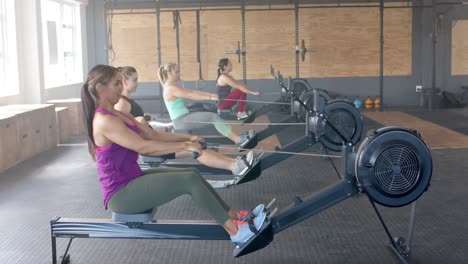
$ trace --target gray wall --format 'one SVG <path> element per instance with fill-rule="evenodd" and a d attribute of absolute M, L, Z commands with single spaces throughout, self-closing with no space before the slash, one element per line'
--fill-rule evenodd
<path fill-rule="evenodd" d="M 433 28 L 433 10 L 430 5 L 433 1 L 420 0 L 413 3 L 424 7 L 413 9 L 413 72 L 412 76 L 393 76 L 384 78 L 383 103 L 389 107 L 408 106 L 412 107 L 422 105 L 422 94 L 415 91 L 416 85 L 422 85 L 423 89 L 433 87 L 433 40 L 432 36 Z M 439 18 L 437 25 L 436 66 L 435 87 L 445 91 L 458 92 L 461 85 L 468 85 L 468 76 L 450 76 L 451 56 L 451 30 L 452 20 L 468 19 L 468 5 L 439 5 L 435 8 Z M 379 77 L 353 77 L 349 78 L 308 78 L 312 86 L 326 89 L 335 92 L 352 99 L 358 95 L 362 98 L 379 95 Z M 104 2 L 99 1 L 90 1 L 88 15 L 93 17 L 88 17 L 88 23 L 89 67 L 99 63 L 107 63 L 107 57 L 105 33 Z M 134 95 L 143 106 L 146 112 L 160 112 L 159 98 L 159 87 L 157 83 L 141 83 L 139 89 Z M 263 92 L 269 93 L 279 91 L 276 83 L 272 80 L 248 80 L 248 85 Z M 279 95 L 269 94 L 256 99 L 268 101 L 277 99 Z M 207 81 L 205 91 L 215 91 L 215 83 Z M 116 4 L 114 8 L 128 8 L 133 6 L 128 1 L 120 5 Z M 140 4 L 135 3 L 135 7 L 152 7 L 155 3 Z M 186 88 L 195 88 L 195 82 L 183 82 Z M 281 70 L 281 65 L 274 65 L 277 69 Z"/>

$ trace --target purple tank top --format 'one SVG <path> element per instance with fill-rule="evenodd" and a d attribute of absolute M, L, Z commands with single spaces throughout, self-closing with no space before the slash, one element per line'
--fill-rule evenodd
<path fill-rule="evenodd" d="M 137 162 L 138 157 L 138 153 L 132 150 L 123 147 L 112 142 L 110 145 L 99 147 L 101 146 L 96 146 L 96 159 L 97 167 L 105 208 L 107 209 L 108 202 L 112 195 L 126 185 L 132 180 L 142 175 L 142 171 Z M 125 123 L 126 126 L 136 133 L 140 132 L 138 128 L 135 124 L 129 124 Z M 95 112 L 99 112 L 116 116 L 111 112 L 102 108 L 97 108 Z"/>

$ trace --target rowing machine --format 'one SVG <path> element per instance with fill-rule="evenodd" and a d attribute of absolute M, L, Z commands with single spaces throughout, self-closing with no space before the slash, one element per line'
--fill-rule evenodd
<path fill-rule="evenodd" d="M 242 256 L 263 248 L 273 241 L 274 235 L 285 230 L 326 209 L 359 193 L 365 193 L 383 226 L 390 241 L 390 246 L 404 264 L 408 262 L 411 252 L 411 242 L 414 225 L 415 202 L 429 187 L 432 174 L 432 158 L 429 150 L 417 131 L 394 127 L 385 127 L 369 133 L 357 151 L 353 153 L 353 147 L 349 145 L 342 145 L 343 169 L 343 179 L 331 186 L 326 187 L 314 195 L 302 198 L 295 197 L 294 202 L 283 210 L 277 215 L 271 214 L 257 234 L 244 244 L 235 248 L 233 253 L 234 257 Z M 64 218 L 57 217 L 50 222 L 51 228 L 52 255 L 53 263 L 57 263 L 56 238 L 68 238 L 69 242 L 62 259 L 62 263 L 68 263 L 70 259 L 68 252 L 74 238 L 143 239 L 223 240 L 229 240 L 228 234 L 217 224 L 212 221 L 168 221 L 162 220 L 152 221 L 154 210 L 138 215 L 127 215 L 126 218 L 112 220 Z M 400 207 L 413 203 L 411 211 L 408 242 L 401 238 L 394 238 L 390 233 L 375 203 L 390 207 Z"/>
<path fill-rule="evenodd" d="M 306 114 L 307 112 L 311 113 L 321 111 L 331 99 L 327 92 L 325 90 L 316 88 L 312 89 L 306 80 L 289 78 L 287 87 L 284 83 L 283 77 L 280 72 L 276 76 L 273 66 L 271 66 L 271 75 L 277 80 L 279 85 L 281 88 L 281 97 L 283 101 L 290 101 L 290 115 L 286 118 L 280 121 L 280 123 L 286 123 L 307 122 Z M 287 126 L 268 126 L 267 128 L 258 133 L 258 140 L 261 141 L 283 130 Z"/>

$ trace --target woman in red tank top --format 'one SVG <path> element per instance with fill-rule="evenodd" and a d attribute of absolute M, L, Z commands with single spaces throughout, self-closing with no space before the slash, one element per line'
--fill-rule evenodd
<path fill-rule="evenodd" d="M 246 99 L 248 94 L 259 96 L 260 94 L 259 92 L 236 80 L 229 74 L 232 70 L 232 64 L 230 60 L 226 58 L 221 58 L 218 64 L 218 78 L 217 83 L 218 91 L 218 95 L 220 102 L 218 109 L 223 110 L 232 108 L 237 102 L 238 106 L 238 111 L 237 116 L 238 120 L 246 119 L 248 115 L 244 108 Z M 234 87 L 234 91 L 230 90 Z"/>

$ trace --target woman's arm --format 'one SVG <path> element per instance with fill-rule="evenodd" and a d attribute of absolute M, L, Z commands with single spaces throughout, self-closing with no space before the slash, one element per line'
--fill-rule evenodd
<path fill-rule="evenodd" d="M 102 116 L 100 117 L 95 117 L 94 124 L 95 140 L 105 141 L 110 143 L 114 143 L 137 152 L 144 155 L 159 156 L 181 151 L 186 151 L 202 153 L 200 145 L 189 141 L 179 142 L 168 142 L 153 140 L 149 140 L 144 138 L 127 127 L 121 119 L 111 116 Z"/>
<path fill-rule="evenodd" d="M 236 89 L 238 89 L 248 94 L 259 96 L 260 94 L 259 92 L 253 89 L 242 83 L 241 83 L 234 79 L 230 76 L 226 74 L 222 74 L 219 79 L 218 81 L 219 85 L 224 86 L 227 84 L 228 85 Z M 223 84 L 225 85 L 220 85 Z"/>
<path fill-rule="evenodd" d="M 168 90 L 166 91 L 173 97 L 177 97 L 185 99 L 196 100 L 210 100 L 219 101 L 218 95 L 217 94 L 200 91 L 189 90 L 184 88 L 177 85 L 170 85 L 163 88 Z M 169 98 L 167 99 L 171 99 L 173 98 Z"/>
<path fill-rule="evenodd" d="M 161 131 L 155 131 L 154 129 L 152 139 L 154 140 L 171 142 L 175 142 L 192 141 L 190 142 L 202 141 L 203 137 L 187 134 L 172 133 Z"/>
<path fill-rule="evenodd" d="M 134 122 L 138 127 L 140 131 L 140 134 L 144 139 L 151 140 L 170 142 L 180 142 L 189 141 L 194 142 L 203 140 L 203 137 L 188 134 L 174 133 L 153 130 L 150 126 L 148 122 L 141 118 L 134 118 Z"/>

